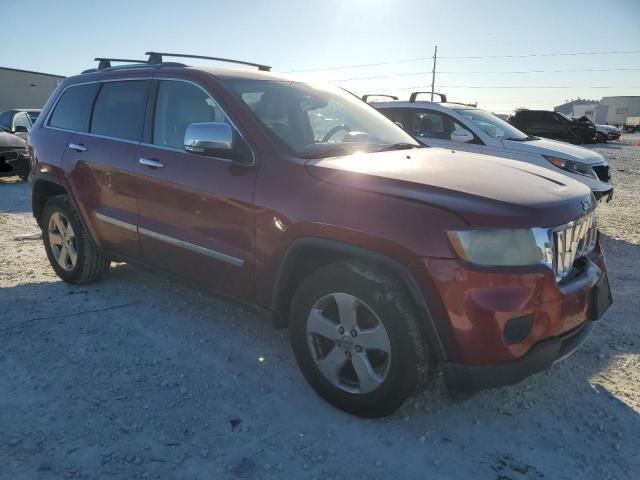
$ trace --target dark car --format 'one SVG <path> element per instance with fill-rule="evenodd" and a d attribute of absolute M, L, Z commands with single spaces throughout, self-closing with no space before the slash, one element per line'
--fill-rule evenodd
<path fill-rule="evenodd" d="M 53 269 L 66 283 L 79 284 L 94 281 L 106 274 L 112 261 L 126 261 L 150 266 L 248 304 L 271 316 L 277 327 L 288 327 L 292 348 L 303 375 L 318 393 L 335 406 L 361 416 L 382 416 L 395 410 L 439 368 L 452 390 L 508 385 L 544 369 L 576 350 L 611 303 L 605 263 L 595 222 L 595 201 L 588 187 L 550 170 L 477 154 L 425 147 L 373 108 L 341 89 L 308 85 L 266 72 L 268 67 L 255 64 L 261 71 L 196 68 L 162 61 L 167 54 L 151 53 L 148 64 L 101 67 L 64 80 L 53 94 L 29 136 L 32 162 L 33 213 L 42 230 L 45 249 Z"/>
<path fill-rule="evenodd" d="M 27 178 L 29 174 L 29 164 L 25 140 L 7 131 L 0 127 L 0 177 L 13 176 L 17 175 L 23 179 Z"/>
<path fill-rule="evenodd" d="M 40 109 L 13 109 L 1 112 L 0 115 L 0 127 L 25 139 L 27 134 L 31 129 L 41 111 Z"/>
<path fill-rule="evenodd" d="M 579 123 L 574 121 L 569 117 L 557 112 L 541 110 L 518 110 L 507 120 L 515 127 L 529 135 L 537 136 L 569 142 L 573 144 L 594 143 L 596 140 L 596 131 L 595 126 Z"/>

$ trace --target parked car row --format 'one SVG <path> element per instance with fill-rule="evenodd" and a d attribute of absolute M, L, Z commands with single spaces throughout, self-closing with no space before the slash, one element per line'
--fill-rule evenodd
<path fill-rule="evenodd" d="M 391 413 L 440 369 L 450 390 L 465 390 L 513 384 L 576 351 L 612 303 L 605 262 L 596 224 L 596 204 L 585 180 L 597 166 L 606 167 L 601 158 L 530 137 L 478 109 L 460 105 L 413 102 L 375 105 L 404 128 L 342 89 L 307 84 L 269 73 L 269 66 L 239 61 L 224 61 L 257 67 L 258 71 L 195 67 L 163 60 L 170 54 L 148 52 L 148 62 L 114 67 L 104 58 L 98 67 L 61 81 L 29 134 L 33 215 L 41 228 L 48 260 L 59 277 L 73 285 L 96 281 L 108 271 L 111 261 L 126 261 L 151 266 L 256 307 L 272 318 L 276 327 L 288 327 L 292 349 L 304 377 L 320 396 L 340 409 L 369 418 Z M 466 148 L 428 148 L 417 139 Z"/>
<path fill-rule="evenodd" d="M 0 177 L 13 176 L 18 176 L 23 179 L 27 178 L 29 174 L 29 158 L 27 152 L 25 139 L 28 133 L 31 129 L 40 111 L 32 109 L 18 109 L 5 111 L 0 113 Z"/>
<path fill-rule="evenodd" d="M 596 198 L 610 200 L 613 194 L 609 165 L 603 156 L 591 150 L 567 143 L 527 134 L 514 126 L 531 116 L 517 115 L 528 111 L 522 111 L 516 114 L 518 121 L 512 120 L 511 125 L 490 113 L 469 105 L 449 102 L 434 102 L 417 100 L 419 92 L 415 92 L 406 103 L 402 101 L 373 102 L 372 105 L 390 119 L 400 124 L 410 133 L 428 146 L 448 148 L 462 151 L 485 154 L 527 163 L 563 173 L 587 185 L 593 192 Z M 529 131 L 543 131 L 537 124 L 530 124 Z M 372 96 L 365 96 L 364 100 L 368 100 Z"/>

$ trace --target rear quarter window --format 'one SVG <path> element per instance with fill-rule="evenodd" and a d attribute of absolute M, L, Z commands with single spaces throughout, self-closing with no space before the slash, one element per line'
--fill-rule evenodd
<path fill-rule="evenodd" d="M 105 82 L 100 91 L 94 107 L 91 123 L 90 132 L 99 135 L 137 141 L 141 140 L 146 103 L 148 82 L 140 80 Z"/>
<path fill-rule="evenodd" d="M 81 132 L 88 132 L 91 110 L 99 84 L 93 83 L 82 85 L 72 86 L 66 89 L 62 94 L 54 109 L 49 122 L 50 126 L 63 129 Z"/>

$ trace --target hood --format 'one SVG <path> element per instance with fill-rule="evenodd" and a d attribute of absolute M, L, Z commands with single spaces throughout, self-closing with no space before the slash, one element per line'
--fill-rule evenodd
<path fill-rule="evenodd" d="M 26 148 L 26 141 L 17 136 L 13 134 L 5 132 L 0 131 L 0 148 Z"/>
<path fill-rule="evenodd" d="M 556 226 L 580 217 L 595 207 L 591 192 L 586 186 L 563 175 L 541 167 L 491 156 L 436 148 L 417 149 L 374 153 L 361 153 L 343 157 L 309 160 L 305 166 L 313 176 L 321 180 L 347 187 L 386 194 L 422 202 L 454 212 L 463 217 L 471 226 L 489 228 L 520 228 Z"/>
<path fill-rule="evenodd" d="M 535 140 L 521 142 L 508 140 L 503 140 L 503 145 L 508 149 L 535 154 L 554 156 L 564 159 L 578 161 L 589 165 L 605 163 L 605 158 L 600 154 L 589 149 L 568 143 L 544 138 L 540 138 Z"/>
<path fill-rule="evenodd" d="M 610 125 L 603 125 L 597 124 L 599 125 L 596 125 L 597 130 L 606 131 L 618 132 L 620 131 L 617 127 Z"/>

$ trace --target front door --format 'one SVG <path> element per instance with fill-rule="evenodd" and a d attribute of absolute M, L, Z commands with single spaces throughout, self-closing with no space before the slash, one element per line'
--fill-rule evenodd
<path fill-rule="evenodd" d="M 479 153 L 481 152 L 482 145 L 477 137 L 473 142 L 466 143 L 456 142 L 451 140 L 451 135 L 454 130 L 461 129 L 470 130 L 460 124 L 452 117 L 442 112 L 428 109 L 414 109 L 411 122 L 413 135 L 417 137 L 428 146 L 445 148 L 449 149 Z"/>
<path fill-rule="evenodd" d="M 241 299 L 249 299 L 252 294 L 255 232 L 252 198 L 256 172 L 253 162 L 248 165 L 240 165 L 227 159 L 191 153 L 184 151 L 184 135 L 188 124 L 205 122 L 231 122 L 215 100 L 200 86 L 188 81 L 161 78 L 156 81 L 153 121 L 148 143 L 141 145 L 137 164 L 139 229 L 143 258 L 149 263 L 216 290 Z M 244 141 L 234 126 L 237 141 Z"/>

